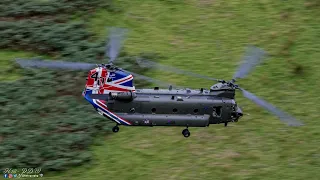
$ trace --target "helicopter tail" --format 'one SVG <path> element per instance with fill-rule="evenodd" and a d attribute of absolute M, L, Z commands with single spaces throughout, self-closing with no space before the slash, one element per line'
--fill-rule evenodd
<path fill-rule="evenodd" d="M 125 73 L 120 71 L 107 71 L 105 68 L 101 67 L 97 67 L 97 68 L 90 70 L 87 77 L 87 81 L 85 86 L 85 90 L 82 95 L 91 94 L 108 94 L 111 92 L 122 92 L 135 91 L 135 87 L 133 85 L 133 76 L 130 74 Z"/>

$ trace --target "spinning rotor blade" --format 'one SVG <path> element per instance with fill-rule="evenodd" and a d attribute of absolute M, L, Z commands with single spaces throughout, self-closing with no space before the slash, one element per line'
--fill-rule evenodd
<path fill-rule="evenodd" d="M 171 85 L 175 85 L 173 84 L 165 83 L 165 82 L 158 80 L 145 76 L 135 73 L 125 70 L 121 69 L 123 71 L 127 73 L 131 74 L 139 79 L 145 80 L 151 82 L 151 83 L 155 83 L 164 87 L 169 87 Z M 179 86 L 174 86 L 177 87 Z"/>
<path fill-rule="evenodd" d="M 141 67 L 153 67 L 166 71 L 170 72 L 174 72 L 180 74 L 188 75 L 188 76 L 200 78 L 209 80 L 218 81 L 218 79 L 213 78 L 206 76 L 198 74 L 188 71 L 183 70 L 176 68 L 164 65 L 151 61 L 143 59 L 136 59 L 136 61 L 139 65 Z"/>
<path fill-rule="evenodd" d="M 34 60 L 16 59 L 16 61 L 21 67 L 38 68 L 60 69 L 81 70 L 89 70 L 95 67 L 97 65 L 93 64 L 76 62 L 57 61 L 52 61 Z"/>
<path fill-rule="evenodd" d="M 109 37 L 107 41 L 106 48 L 105 56 L 108 56 L 109 58 L 109 63 L 111 63 L 118 57 L 122 44 L 122 43 L 125 38 L 126 37 L 124 37 L 127 32 L 127 30 L 122 28 L 114 28 L 114 27 L 110 29 L 109 33 Z"/>
<path fill-rule="evenodd" d="M 266 53 L 265 51 L 259 48 L 253 46 L 249 46 L 247 49 L 245 57 L 244 57 L 242 65 L 239 67 L 237 71 L 234 75 L 233 79 L 242 78 L 243 78 L 256 66 L 260 64 L 262 60 Z"/>
<path fill-rule="evenodd" d="M 243 93 L 244 96 L 252 101 L 258 105 L 264 108 L 275 115 L 279 117 L 281 121 L 282 121 L 290 126 L 300 126 L 304 124 L 300 122 L 293 117 L 284 112 L 283 112 L 275 107 L 269 103 L 251 93 L 245 90 L 246 89 L 239 88 Z"/>
<path fill-rule="evenodd" d="M 36 60 L 32 60 L 16 59 L 16 61 L 21 67 L 26 68 L 41 68 L 58 69 L 77 70 L 89 70 L 95 67 L 97 66 L 95 64 L 85 63 L 76 62 L 56 61 L 50 61 Z M 162 81 L 158 80 L 145 76 L 135 73 L 126 70 L 120 69 L 123 71 L 137 77 L 137 78 L 151 82 L 157 83 L 157 84 L 168 87 L 174 84 L 169 84 Z"/>

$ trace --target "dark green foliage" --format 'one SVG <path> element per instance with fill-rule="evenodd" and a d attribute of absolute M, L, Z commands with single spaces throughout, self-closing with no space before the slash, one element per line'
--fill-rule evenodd
<path fill-rule="evenodd" d="M 85 84 L 86 72 L 37 70 L 23 70 L 12 66 L 6 73 L 13 71 L 21 73 L 23 78 L 15 82 L 0 82 L 0 169 L 8 167 L 12 168 L 31 167 L 40 167 L 44 170 L 63 170 L 70 166 L 79 165 L 89 160 L 91 155 L 87 150 L 94 136 L 99 133 L 107 133 L 112 128 L 109 120 L 97 114 L 89 103 L 85 101 L 81 94 Z M 100 40 L 87 30 L 85 22 L 57 22 L 56 15 L 66 20 L 71 19 L 68 13 L 73 14 L 76 10 L 85 11 L 92 10 L 101 7 L 101 0 L 86 1 L 82 0 L 74 1 L 28 1 L 24 0 L 16 1 L 3 0 L 0 9 L 1 16 L 24 17 L 19 21 L 0 21 L 0 33 L 1 39 L 0 48 L 5 49 L 25 50 L 36 52 L 42 55 L 48 55 L 60 59 L 96 63 L 107 62 L 103 56 L 105 49 L 105 38 Z M 135 62 L 135 57 L 128 56 L 125 52 L 121 52 L 120 57 L 117 63 L 122 67 L 128 70 L 141 73 L 148 70 L 139 68 Z M 34 19 L 29 19 L 25 17 L 51 15 L 46 18 Z M 142 54 L 141 57 L 151 59 L 157 56 L 153 54 Z M 135 86 L 147 85 L 147 83 L 135 80 Z M 59 15 L 66 13 L 63 17 Z"/>
<path fill-rule="evenodd" d="M 92 143 L 93 136 L 99 133 L 106 133 L 110 131 L 112 123 L 103 117 L 97 114 L 89 103 L 87 103 L 81 95 L 85 82 L 86 72 L 61 71 L 35 70 L 22 70 L 24 74 L 24 78 L 14 82 L 0 84 L 0 103 L 1 107 L 0 112 L 0 157 L 2 157 L 0 163 L 0 168 L 11 167 L 40 167 L 44 170 L 64 170 L 67 166 L 78 165 L 89 160 L 91 155 L 87 150 L 88 146 Z"/>
<path fill-rule="evenodd" d="M 72 14 L 75 12 L 84 12 L 88 13 L 91 11 L 95 10 L 95 7 L 106 8 L 109 10 L 115 10 L 111 6 L 111 1 L 101 0 L 62 0 L 39 1 L 31 0 L 17 0 L 13 1 L 9 0 L 1 0 L 0 9 L 0 17 L 18 17 L 23 18 L 33 16 L 41 16 L 50 15 L 55 16 L 58 14 Z"/>
<path fill-rule="evenodd" d="M 51 20 L 39 21 L 27 20 L 16 22 L 1 22 L 0 29 L 0 36 L 4 39 L 0 43 L 0 48 L 21 49 L 38 52 L 42 54 L 56 55 L 60 58 L 65 58 L 72 59 L 76 61 L 96 62 L 96 59 L 104 54 L 105 44 L 105 40 L 97 42 L 90 41 L 95 36 L 86 30 L 84 22 L 60 23 L 56 23 Z"/>
<path fill-rule="evenodd" d="M 100 130 L 104 132 L 108 132 L 108 121 L 92 112 L 88 112 L 93 108 L 80 97 L 85 79 L 85 74 L 73 72 L 31 71 L 26 71 L 25 77 L 17 82 L 7 83 L 1 83 L 0 86 L 1 103 L 0 122 L 2 128 L 0 129 L 1 145 L 0 155 L 2 159 L 0 162 L 0 167 L 41 167 L 45 169 L 51 169 L 58 170 L 63 169 L 68 165 L 74 165 L 89 160 L 90 154 L 83 152 L 91 142 L 91 136 L 95 134 Z"/>

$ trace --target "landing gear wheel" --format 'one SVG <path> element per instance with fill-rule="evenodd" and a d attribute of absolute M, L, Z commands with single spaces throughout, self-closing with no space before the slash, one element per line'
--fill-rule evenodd
<path fill-rule="evenodd" d="M 190 133 L 188 129 L 184 129 L 182 132 L 183 136 L 187 138 L 188 137 L 190 136 Z"/>
<path fill-rule="evenodd" d="M 119 131 L 119 127 L 118 126 L 114 126 L 112 129 L 113 132 L 115 133 Z"/>

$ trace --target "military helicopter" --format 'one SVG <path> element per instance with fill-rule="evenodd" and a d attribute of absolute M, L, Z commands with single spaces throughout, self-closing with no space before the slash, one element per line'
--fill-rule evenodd
<path fill-rule="evenodd" d="M 237 78 L 244 78 L 254 66 L 258 65 L 266 53 L 261 48 L 252 47 L 248 48 L 247 54 L 244 59 L 243 63 L 230 81 L 221 80 L 201 75 L 171 67 L 162 65 L 149 60 L 141 59 L 137 59 L 137 63 L 141 66 L 158 68 L 164 70 L 210 80 L 218 81 L 208 89 L 201 88 L 197 89 L 181 88 L 173 88 L 169 83 L 166 89 L 162 89 L 157 87 L 146 89 L 136 89 L 133 82 L 134 76 L 149 81 L 164 84 L 160 81 L 119 68 L 112 63 L 117 59 L 126 29 L 118 28 L 112 28 L 107 43 L 106 54 L 109 58 L 108 64 L 100 64 L 98 65 L 78 62 L 48 61 L 18 59 L 15 61 L 23 67 L 33 68 L 35 67 L 80 70 L 89 70 L 84 91 L 82 95 L 94 108 L 99 114 L 117 123 L 112 129 L 113 132 L 119 132 L 119 125 L 134 126 L 180 126 L 187 127 L 182 131 L 183 137 L 189 137 L 191 133 L 188 129 L 190 127 L 207 127 L 211 124 L 218 124 L 223 123 L 226 127 L 229 122 L 237 122 L 243 115 L 242 111 L 235 100 L 235 94 L 236 90 L 242 91 L 243 95 L 247 98 L 279 117 L 279 119 L 292 126 L 299 126 L 303 124 L 291 116 L 244 89 L 235 84 Z"/>

